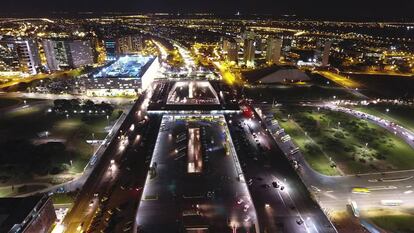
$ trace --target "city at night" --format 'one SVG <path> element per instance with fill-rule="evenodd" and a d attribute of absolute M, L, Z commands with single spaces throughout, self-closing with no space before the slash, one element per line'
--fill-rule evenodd
<path fill-rule="evenodd" d="M 212 0 L 208 1 L 184 0 L 99 1 L 5 0 L 0 3 L 0 233 L 338 233 L 414 233 L 414 15 L 414 1 L 330 1 Z"/>

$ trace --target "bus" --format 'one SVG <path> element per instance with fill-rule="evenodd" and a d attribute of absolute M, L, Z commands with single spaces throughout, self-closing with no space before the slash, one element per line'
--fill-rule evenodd
<path fill-rule="evenodd" d="M 401 200 L 381 200 L 381 204 L 385 206 L 399 206 L 404 202 Z"/>
<path fill-rule="evenodd" d="M 352 193 L 357 194 L 369 194 L 370 192 L 371 191 L 367 188 L 360 187 L 356 187 L 352 189 Z"/>

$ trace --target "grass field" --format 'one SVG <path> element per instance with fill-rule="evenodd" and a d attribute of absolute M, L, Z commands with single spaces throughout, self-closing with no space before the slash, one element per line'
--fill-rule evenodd
<path fill-rule="evenodd" d="M 300 148 L 309 164 L 317 171 L 327 175 L 335 175 L 341 172 L 345 174 L 366 173 L 366 172 L 410 169 L 414 168 L 414 150 L 407 144 L 399 138 L 378 126 L 364 120 L 361 120 L 340 112 L 333 112 L 326 110 L 318 110 L 312 107 L 284 106 L 283 108 L 276 110 L 275 115 L 288 134 L 290 134 L 295 142 Z"/>
<path fill-rule="evenodd" d="M 304 133 L 303 129 L 298 126 L 294 121 L 285 119 L 280 121 L 280 124 L 285 130 L 294 140 L 295 144 L 300 148 L 303 153 L 304 151 L 305 158 L 312 168 L 321 173 L 327 175 L 340 175 L 339 171 L 336 168 L 332 167 L 328 157 L 324 155 L 318 145 L 312 141 L 310 137 Z M 314 151 L 311 153 L 305 148 L 310 148 L 308 147 L 312 147 Z"/>
<path fill-rule="evenodd" d="M 35 176 L 50 177 L 52 183 L 54 173 L 63 174 L 58 171 L 63 169 L 65 174 L 77 173 L 82 172 L 86 164 L 94 152 L 94 147 L 85 141 L 94 139 L 99 140 L 106 138 L 107 133 L 105 129 L 109 123 L 115 121 L 119 115 L 117 109 L 107 121 L 106 116 L 92 117 L 88 117 L 77 115 L 67 117 L 46 112 L 50 106 L 51 102 L 45 101 L 44 103 L 10 112 L 7 113 L 0 117 L 0 145 L 3 149 L 0 153 L 0 157 L 10 162 L 6 163 L 3 161 L 0 165 L 0 183 L 10 182 L 14 180 L 25 182 L 31 182 Z M 36 166 L 22 162 L 27 155 L 27 161 L 32 161 L 36 156 Z M 43 161 L 48 166 L 56 167 L 55 172 L 50 174 L 51 168 L 42 168 Z M 13 156 L 19 158 L 14 160 Z M 55 143 L 50 146 L 50 142 Z"/>
<path fill-rule="evenodd" d="M 297 101 L 304 100 L 302 101 L 317 100 L 334 100 L 334 97 L 338 99 L 356 99 L 358 98 L 347 91 L 341 88 L 334 87 L 330 88 L 329 87 L 311 86 L 303 85 L 305 86 L 289 85 L 275 85 L 267 87 L 246 88 L 245 91 L 246 97 L 253 99 L 258 102 L 263 101 L 267 101 L 271 103 L 273 100 L 280 101 Z"/>
<path fill-rule="evenodd" d="M 10 107 L 14 105 L 19 104 L 21 101 L 17 99 L 7 98 L 0 98 L 0 109 Z"/>
<path fill-rule="evenodd" d="M 373 216 L 369 218 L 374 224 L 383 229 L 390 232 L 397 233 L 414 233 L 414 215 L 412 215 L 404 213 L 399 213 L 397 214 L 386 214 L 379 216 Z"/>
<path fill-rule="evenodd" d="M 375 105 L 371 104 L 367 106 L 362 106 L 354 107 L 354 109 L 385 119 L 391 121 L 404 127 L 413 132 L 414 132 L 414 107 L 394 105 L 390 104 L 377 104 Z M 387 113 L 386 109 L 390 110 Z"/>
<path fill-rule="evenodd" d="M 405 98 L 412 99 L 414 96 L 414 78 L 412 77 L 393 76 L 381 75 L 364 75 L 352 74 L 354 75 L 349 75 L 351 80 L 362 85 L 361 92 L 366 95 L 373 98 L 379 98 L 377 97 L 386 98 Z"/>
<path fill-rule="evenodd" d="M 73 203 L 75 198 L 71 195 L 67 193 L 54 193 L 52 197 L 53 204 L 69 204 Z"/>

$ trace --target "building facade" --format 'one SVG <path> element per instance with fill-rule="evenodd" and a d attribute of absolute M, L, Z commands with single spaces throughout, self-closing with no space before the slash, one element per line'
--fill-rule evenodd
<path fill-rule="evenodd" d="M 43 41 L 43 47 L 45 54 L 49 70 L 54 71 L 80 67 L 93 64 L 94 58 L 94 54 L 93 54 L 90 41 L 86 40 L 52 40 L 48 39 Z"/>
<path fill-rule="evenodd" d="M 279 63 L 281 55 L 282 43 L 283 42 L 282 39 L 276 38 L 270 38 L 267 40 L 266 57 L 266 61 L 270 64 L 275 64 Z"/>
<path fill-rule="evenodd" d="M 244 42 L 244 56 L 243 56 L 245 64 L 248 66 L 254 66 L 255 52 L 255 41 L 252 39 L 245 39 Z"/>
<path fill-rule="evenodd" d="M 116 51 L 117 55 L 127 55 L 136 54 L 142 51 L 143 47 L 142 40 L 142 36 L 132 35 L 128 36 L 117 38 L 116 43 Z"/>
<path fill-rule="evenodd" d="M 5 71 L 18 71 L 29 74 L 33 75 L 38 73 L 38 70 L 41 64 L 38 47 L 36 41 L 32 39 L 17 39 L 12 38 L 4 40 L 0 40 L 0 70 Z"/>

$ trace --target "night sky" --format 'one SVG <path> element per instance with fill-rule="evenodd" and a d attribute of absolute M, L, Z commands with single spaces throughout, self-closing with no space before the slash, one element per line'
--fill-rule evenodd
<path fill-rule="evenodd" d="M 321 18 L 337 18 L 349 19 L 358 18 L 395 19 L 408 18 L 413 19 L 414 5 L 414 0 L 347 0 L 286 0 L 284 1 L 276 0 L 198 0 L 92 0 L 0 0 L 0 14 L 15 14 L 46 15 L 54 11 L 58 11 L 77 12 L 82 11 L 105 12 L 111 11 L 149 12 L 178 12 L 182 13 L 195 12 L 209 12 L 227 14 L 232 14 L 238 11 L 242 13 L 253 13 L 278 15 L 285 14 L 295 14 L 302 17 Z"/>

